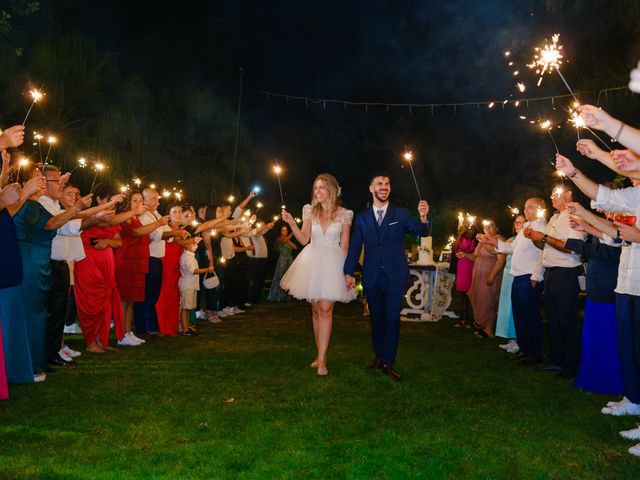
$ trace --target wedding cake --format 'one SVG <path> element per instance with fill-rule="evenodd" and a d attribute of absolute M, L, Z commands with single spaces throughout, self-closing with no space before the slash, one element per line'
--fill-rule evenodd
<path fill-rule="evenodd" d="M 432 242 L 432 236 L 426 237 L 421 237 L 421 241 L 418 250 L 418 259 L 417 264 L 422 265 L 434 265 L 433 257 Z"/>

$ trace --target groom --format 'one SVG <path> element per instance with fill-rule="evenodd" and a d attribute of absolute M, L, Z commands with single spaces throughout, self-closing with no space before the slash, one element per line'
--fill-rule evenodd
<path fill-rule="evenodd" d="M 376 357 L 368 368 L 377 369 L 382 368 L 384 373 L 396 381 L 400 381 L 400 375 L 393 367 L 396 356 L 399 333 L 399 318 L 405 291 L 410 279 L 408 263 L 405 252 L 404 237 L 405 230 L 422 237 L 430 235 L 430 225 L 427 218 L 429 207 L 427 202 L 423 200 L 418 203 L 419 221 L 412 217 L 407 209 L 395 206 L 388 202 L 391 189 L 389 173 L 385 172 L 377 172 L 371 178 L 369 189 L 373 199 L 373 206 L 357 215 L 353 225 L 348 253 L 344 266 L 345 280 L 348 288 L 355 288 L 354 272 L 364 243 L 364 259 L 362 267 L 362 283 L 369 305 L 371 320 L 373 345 Z"/>

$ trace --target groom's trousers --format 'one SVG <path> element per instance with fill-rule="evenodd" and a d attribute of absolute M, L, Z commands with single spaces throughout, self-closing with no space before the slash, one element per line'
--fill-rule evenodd
<path fill-rule="evenodd" d="M 385 365 L 394 366 L 398 346 L 400 319 L 400 312 L 405 292 L 405 288 L 391 282 L 383 268 L 379 269 L 377 278 L 373 285 L 368 287 L 365 292 L 369 306 L 372 331 L 372 337 L 376 358 L 382 359 Z"/>

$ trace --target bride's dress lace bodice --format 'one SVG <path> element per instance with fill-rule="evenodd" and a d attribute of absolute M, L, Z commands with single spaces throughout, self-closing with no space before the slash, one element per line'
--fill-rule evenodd
<path fill-rule="evenodd" d="M 339 246 L 340 244 L 342 226 L 346 224 L 350 225 L 353 219 L 353 211 L 342 208 L 340 208 L 336 214 L 333 222 L 323 232 L 323 227 L 317 219 L 312 219 L 312 206 L 308 204 L 303 207 L 303 220 L 312 220 L 311 231 L 311 237 L 310 241 L 312 245 L 335 246 Z"/>

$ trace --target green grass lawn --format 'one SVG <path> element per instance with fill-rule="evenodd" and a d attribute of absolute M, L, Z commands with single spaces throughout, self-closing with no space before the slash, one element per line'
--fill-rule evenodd
<path fill-rule="evenodd" d="M 455 329 L 447 318 L 436 324 L 403 324 L 397 366 L 403 380 L 396 384 L 379 372 L 363 368 L 372 358 L 367 317 L 362 317 L 360 304 L 338 305 L 329 357 L 329 377 L 319 378 L 309 366 L 314 357 L 308 306 L 301 304 L 259 305 L 252 312 L 226 320 L 220 325 L 201 325 L 198 337 L 156 339 L 139 348 L 120 348 L 117 352 L 101 355 L 84 354 L 73 367 L 60 368 L 42 384 L 12 387 L 10 401 L 0 403 L 0 478 L 95 479 L 168 478 L 323 478 L 624 479 L 640 479 L 640 460 L 625 451 L 633 444 L 620 438 L 617 431 L 634 427 L 637 417 L 612 418 L 598 413 L 609 397 L 582 393 L 552 374 L 537 372 L 515 364 L 496 348 L 498 340 L 478 340 L 467 330 Z M 77 335 L 68 342 L 75 348 L 83 345 Z"/>

